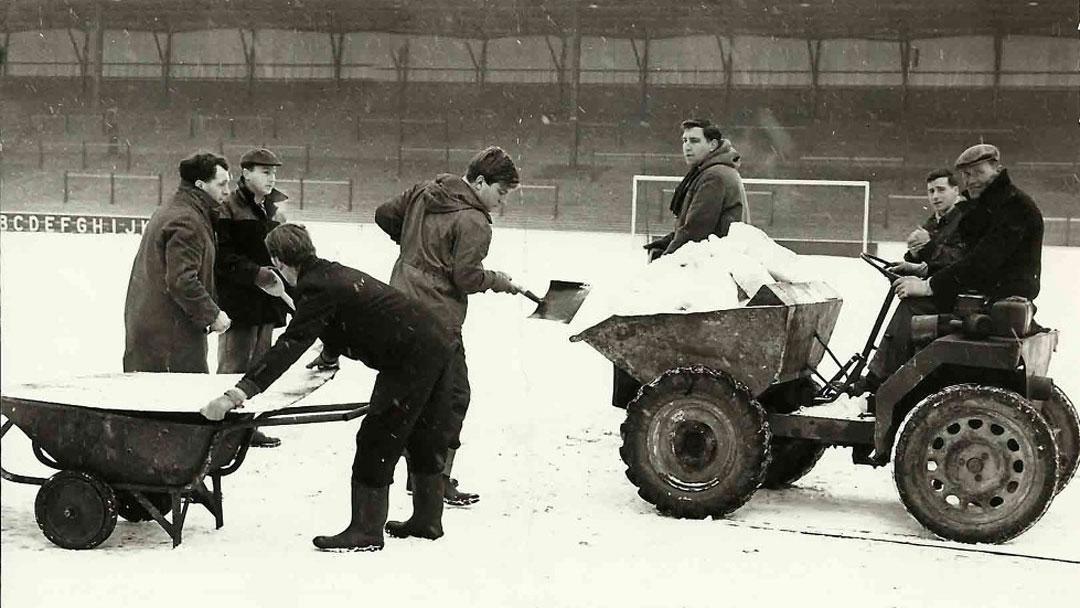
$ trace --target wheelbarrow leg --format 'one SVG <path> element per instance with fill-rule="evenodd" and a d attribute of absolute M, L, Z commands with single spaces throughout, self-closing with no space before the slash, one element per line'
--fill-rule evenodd
<path fill-rule="evenodd" d="M 221 484 L 221 476 L 214 473 L 211 477 L 213 492 L 212 502 L 213 506 L 213 512 L 215 519 L 216 529 L 223 527 L 223 498 Z"/>
<path fill-rule="evenodd" d="M 182 531 L 186 516 L 189 502 L 182 499 L 181 492 L 174 490 L 170 492 L 173 504 L 173 521 L 171 526 L 165 528 L 167 532 L 173 540 L 173 549 L 182 543 Z"/>

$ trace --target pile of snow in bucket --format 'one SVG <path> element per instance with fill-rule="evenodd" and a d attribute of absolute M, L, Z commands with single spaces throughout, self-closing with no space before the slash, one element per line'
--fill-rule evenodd
<path fill-rule="evenodd" d="M 731 309 L 745 304 L 763 285 L 778 282 L 802 282 L 820 279 L 796 253 L 776 243 L 762 231 L 746 223 L 733 223 L 726 238 L 710 236 L 708 240 L 688 243 L 672 254 L 664 256 L 644 266 L 632 276 L 613 279 L 608 284 L 594 284 L 592 292 L 574 321 L 574 327 L 580 329 L 589 327 L 613 315 L 644 315 L 660 313 L 687 313 Z"/>

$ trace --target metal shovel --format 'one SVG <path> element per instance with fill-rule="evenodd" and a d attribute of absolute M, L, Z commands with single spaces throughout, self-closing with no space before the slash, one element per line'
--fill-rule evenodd
<path fill-rule="evenodd" d="M 588 284 L 571 281 L 551 280 L 546 294 L 542 299 L 532 292 L 519 286 L 520 293 L 534 302 L 538 305 L 536 309 L 528 318 L 542 319 L 570 323 L 573 318 L 582 305 L 591 288 Z"/>

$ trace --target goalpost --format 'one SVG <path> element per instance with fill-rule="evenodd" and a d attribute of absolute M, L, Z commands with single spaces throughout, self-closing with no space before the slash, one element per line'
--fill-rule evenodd
<path fill-rule="evenodd" d="M 763 230 L 774 238 L 792 241 L 857 245 L 866 253 L 870 248 L 869 218 L 870 214 L 870 182 L 862 180 L 831 180 L 744 178 L 743 183 L 747 191 L 748 207 L 748 222 Z M 631 213 L 630 233 L 632 237 L 640 234 L 639 222 L 644 216 L 647 227 L 650 223 L 646 216 L 650 206 L 641 194 L 646 188 L 659 189 L 658 201 L 664 205 L 683 176 L 633 175 L 632 180 Z M 657 209 L 660 220 L 667 208 Z M 665 217 L 670 222 L 670 212 Z M 669 223 L 665 228 L 665 232 L 670 229 Z"/>

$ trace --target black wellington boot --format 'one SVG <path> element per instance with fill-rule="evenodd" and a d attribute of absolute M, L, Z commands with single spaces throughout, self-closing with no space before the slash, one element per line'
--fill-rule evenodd
<path fill-rule="evenodd" d="M 433 540 L 440 538 L 444 534 L 441 520 L 443 511 L 444 475 L 440 473 L 425 475 L 413 474 L 412 479 L 413 493 L 412 497 L 413 505 L 413 514 L 408 520 L 403 522 L 393 521 L 387 522 L 385 528 L 387 533 L 396 538 L 415 537 Z"/>
<path fill-rule="evenodd" d="M 352 519 L 348 527 L 339 534 L 332 536 L 316 536 L 312 543 L 318 548 L 323 550 L 378 551 L 384 548 L 383 526 L 387 520 L 389 486 L 373 488 L 353 482 L 351 495 Z"/>

